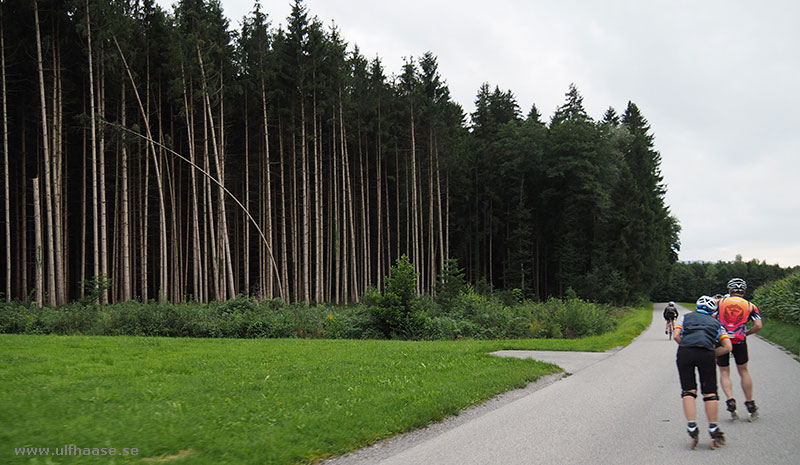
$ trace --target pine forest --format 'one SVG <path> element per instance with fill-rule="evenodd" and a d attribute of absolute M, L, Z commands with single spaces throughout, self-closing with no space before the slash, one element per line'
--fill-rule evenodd
<path fill-rule="evenodd" d="M 405 255 L 414 266 L 418 294 L 434 293 L 439 282 L 458 270 L 477 289 L 515 290 L 530 299 L 575 295 L 600 302 L 623 303 L 649 296 L 665 280 L 679 248 L 679 224 L 664 201 L 665 189 L 651 126 L 632 101 L 620 112 L 611 107 L 597 120 L 586 113 L 579 88 L 566 82 L 563 104 L 551 115 L 542 115 L 535 104 L 522 110 L 512 91 L 485 83 L 476 90 L 473 114 L 452 99 L 433 52 L 405 58 L 402 69 L 386 70 L 379 57 L 367 58 L 335 26 L 323 24 L 300 0 L 295 0 L 289 18 L 273 18 L 257 2 L 238 30 L 231 27 L 217 0 L 179 0 L 168 14 L 151 0 L 4 0 L 0 8 L 0 51 L 2 79 L 1 296 L 55 307 L 81 298 L 96 288 L 100 305 L 125 301 L 206 302 L 244 296 L 293 302 L 357 303 L 369 287 L 381 288 L 394 263 Z"/>

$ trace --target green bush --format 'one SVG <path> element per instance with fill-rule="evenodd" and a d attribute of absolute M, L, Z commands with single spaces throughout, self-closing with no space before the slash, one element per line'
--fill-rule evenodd
<path fill-rule="evenodd" d="M 386 338 L 414 339 L 424 335 L 427 316 L 424 312 L 415 311 L 417 277 L 412 264 L 407 256 L 404 255 L 397 259 L 395 265 L 391 267 L 390 275 L 386 277 L 386 282 L 383 294 L 374 288 L 368 289 L 364 296 L 363 301 L 372 317 L 374 328 Z"/>
<path fill-rule="evenodd" d="M 533 305 L 533 318 L 538 324 L 535 329 L 536 335 L 540 337 L 557 338 L 579 338 L 594 335 L 598 335 L 614 329 L 615 320 L 610 311 L 611 308 L 604 305 L 587 302 L 577 298 L 562 300 L 552 298 L 541 304 Z"/>
<path fill-rule="evenodd" d="M 382 294 L 375 287 L 366 291 L 361 302 L 344 306 L 331 304 L 309 305 L 302 303 L 286 304 L 279 300 L 257 301 L 241 296 L 225 302 L 165 304 L 154 302 L 141 303 L 133 301 L 104 306 L 91 303 L 75 303 L 57 308 L 38 308 L 34 303 L 0 302 L 0 333 L 110 335 L 223 338 L 423 339 L 427 340 L 468 338 L 476 339 L 573 338 L 601 334 L 614 328 L 616 316 L 610 307 L 574 299 L 540 302 L 524 301 L 514 293 L 482 295 L 470 285 L 464 285 L 458 294 L 447 299 L 449 307 L 442 307 L 434 296 L 415 297 L 412 291 L 416 285 L 411 265 L 402 259 L 398 264 L 398 270 L 387 284 L 388 290 Z"/>
<path fill-rule="evenodd" d="M 442 311 L 448 312 L 452 309 L 457 298 L 465 288 L 466 284 L 464 277 L 464 271 L 459 267 L 456 259 L 449 258 L 445 263 L 439 277 L 439 281 L 435 287 L 435 302 Z"/>
<path fill-rule="evenodd" d="M 792 274 L 781 280 L 766 284 L 757 289 L 754 293 L 752 301 L 758 306 L 759 310 L 765 317 L 781 321 L 795 325 L 800 325 L 800 272 Z"/>

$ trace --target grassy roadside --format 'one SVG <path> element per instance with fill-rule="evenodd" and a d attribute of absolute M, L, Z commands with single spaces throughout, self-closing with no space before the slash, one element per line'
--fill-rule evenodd
<path fill-rule="evenodd" d="M 258 340 L 6 335 L 0 336 L 0 440 L 0 463 L 32 463 L 32 457 L 15 456 L 15 447 L 49 447 L 52 451 L 69 443 L 83 448 L 137 449 L 137 456 L 112 457 L 61 456 L 35 459 L 42 463 L 149 463 L 148 458 L 172 459 L 191 464 L 246 463 L 301 464 L 366 445 L 379 439 L 428 424 L 498 394 L 559 370 L 555 366 L 541 362 L 489 356 L 486 352 L 502 349 L 573 350 L 601 351 L 628 343 L 649 325 L 653 311 L 647 307 L 625 315 L 614 333 L 577 340 L 449 341 L 431 342 L 265 339 Z"/>
<path fill-rule="evenodd" d="M 795 359 L 800 361 L 800 332 L 800 326 L 787 323 L 777 320 L 765 319 L 763 328 L 756 334 L 780 346 L 795 355 Z"/>

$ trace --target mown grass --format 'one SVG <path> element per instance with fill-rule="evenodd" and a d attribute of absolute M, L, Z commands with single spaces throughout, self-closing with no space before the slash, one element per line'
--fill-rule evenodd
<path fill-rule="evenodd" d="M 795 325 L 772 319 L 765 319 L 763 327 L 757 334 L 762 337 L 771 341 L 779 345 L 795 355 L 797 360 L 800 361 L 797 357 L 800 356 L 800 326 Z"/>
<path fill-rule="evenodd" d="M 493 357 L 486 352 L 502 349 L 571 350 L 601 351 L 628 343 L 650 324 L 652 309 L 644 308 L 625 315 L 614 333 L 577 340 L 451 341 L 380 341 L 269 339 L 250 340 L 80 336 L 1 335 L 0 344 L 0 463 L 127 463 L 153 463 L 142 459 L 155 458 L 194 464 L 230 463 L 275 464 L 308 463 L 323 457 L 342 453 L 398 433 L 423 426 L 512 388 L 519 387 L 559 369 L 553 365 L 535 361 Z M 33 459 L 14 455 L 14 447 L 60 447 L 69 444 L 82 448 L 137 448 L 138 455 L 122 457 L 65 456 Z"/>

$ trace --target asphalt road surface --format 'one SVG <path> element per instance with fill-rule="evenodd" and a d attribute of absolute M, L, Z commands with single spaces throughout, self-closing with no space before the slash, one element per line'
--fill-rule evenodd
<path fill-rule="evenodd" d="M 721 401 L 719 423 L 728 443 L 717 450 L 710 450 L 707 423 L 701 400 L 697 400 L 700 441 L 696 450 L 691 450 L 683 416 L 675 357 L 677 344 L 667 339 L 661 314 L 664 304 L 655 304 L 651 326 L 624 349 L 598 354 L 551 353 L 514 351 L 503 356 L 531 357 L 558 364 L 572 374 L 559 380 L 552 378 L 513 394 L 497 406 L 477 410 L 463 418 L 459 417 L 327 462 L 336 465 L 373 464 L 386 465 L 438 465 L 589 464 L 593 465 L 646 464 L 742 464 L 800 465 L 800 363 L 783 350 L 757 337 L 748 337 L 750 368 L 754 383 L 754 397 L 759 408 L 759 417 L 755 422 L 731 421 Z M 743 413 L 744 400 L 737 371 L 732 368 L 734 394 Z"/>

